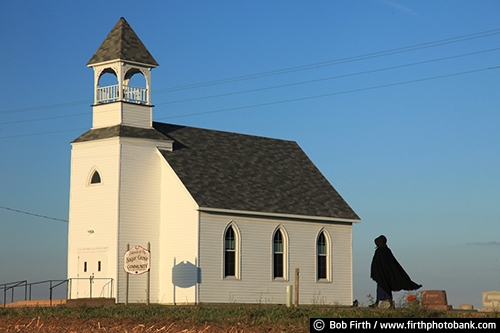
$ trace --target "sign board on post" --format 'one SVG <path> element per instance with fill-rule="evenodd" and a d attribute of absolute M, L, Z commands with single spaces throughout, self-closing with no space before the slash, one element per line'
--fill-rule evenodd
<path fill-rule="evenodd" d="M 128 274 L 139 275 L 148 272 L 150 269 L 150 251 L 140 246 L 134 246 L 134 247 L 125 252 L 124 259 L 124 269 Z"/>

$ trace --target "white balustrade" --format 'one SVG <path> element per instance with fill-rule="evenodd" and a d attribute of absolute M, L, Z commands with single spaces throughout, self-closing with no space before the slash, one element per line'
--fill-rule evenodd
<path fill-rule="evenodd" d="M 147 89 L 145 88 L 130 86 L 124 86 L 124 99 L 128 102 L 136 103 L 141 104 L 146 104 L 147 102 Z"/>
<path fill-rule="evenodd" d="M 147 89 L 145 88 L 124 85 L 123 100 L 128 102 L 140 104 L 147 104 Z M 97 87 L 97 104 L 116 102 L 115 101 L 121 100 L 118 85 L 111 85 L 113 86 Z"/>

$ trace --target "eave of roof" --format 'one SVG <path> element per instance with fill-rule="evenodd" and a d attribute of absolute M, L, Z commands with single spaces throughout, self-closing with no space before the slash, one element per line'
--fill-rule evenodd
<path fill-rule="evenodd" d="M 109 127 L 92 129 L 83 134 L 70 143 L 76 143 L 110 138 L 115 137 L 125 137 L 146 139 L 153 140 L 164 141 L 172 142 L 172 140 L 163 134 L 159 132 L 153 128 L 142 128 L 120 125 L 117 125 Z"/>
<path fill-rule="evenodd" d="M 306 220 L 319 221 L 332 222 L 353 223 L 360 222 L 362 219 L 348 218 L 340 218 L 320 216 L 311 216 L 288 214 L 272 213 L 264 212 L 246 211 L 242 211 L 226 209 L 222 209 L 203 207 L 199 207 L 197 211 L 212 213 L 243 215 L 260 216 L 298 220 Z"/>

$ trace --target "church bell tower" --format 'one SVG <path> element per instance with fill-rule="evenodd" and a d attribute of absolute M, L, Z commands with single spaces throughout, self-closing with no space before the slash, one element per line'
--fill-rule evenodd
<path fill-rule="evenodd" d="M 159 65 L 125 19 L 121 17 L 86 65 L 94 69 L 94 96 L 92 129 L 121 125 L 145 128 L 152 128 L 151 79 L 151 70 Z M 102 84 L 102 79 L 105 74 L 112 74 L 117 80 L 114 84 Z M 131 78 L 136 75 L 142 76 L 142 85 L 131 85 Z"/>
<path fill-rule="evenodd" d="M 152 127 L 151 72 L 158 64 L 125 19 L 121 17 L 86 65 L 94 70 L 93 88 L 94 100 L 92 107 L 92 128 L 72 141 L 68 243 L 69 298 L 109 297 L 122 304 L 127 299 L 131 302 L 140 302 L 144 297 L 145 275 L 131 279 L 130 285 L 126 286 L 127 276 L 123 266 L 123 256 L 127 249 L 127 245 L 147 247 L 150 242 L 152 253 L 158 253 L 160 222 L 159 201 L 161 170 L 157 147 L 170 148 L 173 141 Z M 151 290 L 158 289 L 158 257 L 152 256 L 151 263 L 152 271 L 150 276 Z M 158 295 L 151 294 L 152 302 L 158 302 Z"/>

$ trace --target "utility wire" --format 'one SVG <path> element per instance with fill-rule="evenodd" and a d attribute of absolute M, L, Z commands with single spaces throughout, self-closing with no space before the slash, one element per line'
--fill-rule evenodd
<path fill-rule="evenodd" d="M 375 73 L 385 71 L 420 65 L 430 63 L 447 60 L 484 53 L 496 51 L 500 50 L 500 48 L 491 49 L 464 54 L 440 58 L 429 60 L 394 66 L 359 72 L 352 73 L 318 79 L 285 84 L 266 87 L 253 89 L 234 92 L 200 97 L 172 101 L 160 103 L 155 103 L 155 105 L 160 105 L 181 103 L 214 98 L 230 96 L 240 94 L 269 90 L 299 85 L 319 82 L 342 78 Z"/>
<path fill-rule="evenodd" d="M 171 92 L 181 90 L 191 89 L 240 81 L 282 74 L 328 66 L 369 59 L 372 58 L 385 56 L 428 48 L 475 39 L 487 37 L 500 34 L 500 29 L 491 30 L 430 42 L 378 52 L 371 53 L 334 60 L 305 65 L 283 69 L 242 76 L 210 81 L 199 83 L 155 90 L 151 93 L 156 93 Z M 64 107 L 91 103 L 90 99 L 83 101 L 72 102 L 25 108 L 0 111 L 0 115 L 5 114 L 25 112 Z"/>
<path fill-rule="evenodd" d="M 222 84 L 270 76 L 305 70 L 314 69 L 321 67 L 329 66 L 368 59 L 412 51 L 454 43 L 500 34 L 500 28 L 492 30 L 461 36 L 430 42 L 378 52 L 371 53 L 328 61 L 294 67 L 283 69 L 236 77 L 193 84 L 182 86 L 161 89 L 152 91 L 156 93 L 163 92 L 169 92 Z"/>
<path fill-rule="evenodd" d="M 224 112 L 253 108 L 272 105 L 294 102 L 327 97 L 338 95 L 378 89 L 427 81 L 463 75 L 475 73 L 500 68 L 500 66 L 493 67 L 490 67 L 479 69 L 461 72 L 442 75 L 437 76 L 411 80 L 368 87 L 349 90 L 318 95 L 304 97 L 271 102 L 250 105 L 216 110 L 193 113 L 182 115 L 164 117 L 156 119 L 167 119 L 178 118 Z M 0 137 L 2 139 L 14 138 L 39 135 L 51 134 L 81 130 L 87 130 L 85 129 L 70 129 L 70 130 L 36 133 L 4 137 Z"/>
<path fill-rule="evenodd" d="M 10 136 L 0 137 L 0 141 L 2 139 L 10 139 L 15 138 L 26 137 L 42 135 L 56 134 L 68 132 L 73 132 L 80 131 L 80 132 L 90 130 L 87 128 L 74 128 L 76 129 L 58 130 L 60 131 L 43 132 L 33 133 L 16 135 Z"/>
<path fill-rule="evenodd" d="M 40 106 L 24 108 L 7 110 L 3 111 L 0 111 L 0 115 L 5 114 L 17 113 L 35 111 L 47 109 L 59 108 L 84 104 L 90 104 L 91 102 L 90 100 L 86 100 L 84 101 L 80 101 L 63 103 Z"/>
<path fill-rule="evenodd" d="M 490 70 L 495 68 L 488 67 L 488 68 L 479 69 L 431 77 L 387 84 L 355 89 L 318 95 L 310 96 L 265 103 L 256 104 L 231 108 L 208 111 L 175 116 L 164 117 L 159 119 L 167 119 L 208 114 L 216 113 L 239 110 L 272 105 L 294 102 L 307 100 L 328 97 L 344 94 L 353 93 L 396 86 L 409 84 L 426 81 L 451 77 L 462 75 L 470 74 Z"/>
<path fill-rule="evenodd" d="M 159 103 L 155 103 L 155 105 L 161 105 L 181 103 L 215 98 L 231 96 L 241 94 L 250 93 L 275 89 L 319 82 L 355 76 L 375 73 L 385 71 L 420 65 L 463 57 L 496 51 L 500 50 L 500 47 L 491 49 L 479 51 L 463 54 L 445 57 L 423 61 L 400 65 L 353 73 L 329 77 L 318 79 L 285 84 L 266 87 L 246 90 L 234 92 L 198 97 Z M 62 118 L 74 117 L 88 115 L 88 113 L 77 113 L 79 114 L 65 115 L 23 120 L 4 122 L 0 122 L 0 125 L 5 125 L 19 123 L 52 120 Z"/>
<path fill-rule="evenodd" d="M 14 212 L 23 214 L 37 217 L 47 219 L 64 222 L 68 222 L 68 220 L 53 217 L 37 214 L 28 212 L 10 208 L 8 207 L 0 206 L 0 210 L 1 209 L 12 211 Z"/>
<path fill-rule="evenodd" d="M 50 117 L 41 118 L 29 119 L 25 119 L 16 121 L 4 122 L 0 122 L 0 125 L 14 124 L 19 123 L 33 122 L 40 121 L 51 120 L 63 118 L 67 118 L 81 116 L 86 116 L 90 113 L 87 112 L 86 113 L 82 113 L 67 115 L 56 116 Z"/>

